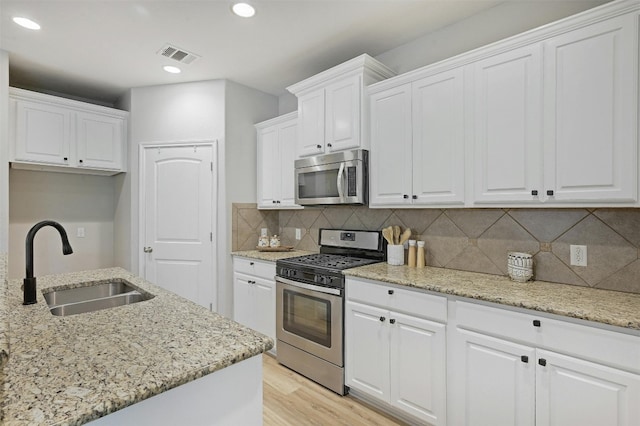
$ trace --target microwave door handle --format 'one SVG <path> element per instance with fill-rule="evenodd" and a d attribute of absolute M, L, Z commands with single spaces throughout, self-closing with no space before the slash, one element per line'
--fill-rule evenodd
<path fill-rule="evenodd" d="M 341 200 L 344 200 L 344 190 L 343 186 L 344 174 L 345 165 L 343 161 L 340 165 L 337 177 L 337 186 L 338 194 Z"/>

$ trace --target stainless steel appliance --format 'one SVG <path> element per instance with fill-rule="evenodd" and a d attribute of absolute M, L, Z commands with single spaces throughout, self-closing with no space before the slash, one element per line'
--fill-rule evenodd
<path fill-rule="evenodd" d="M 360 149 L 316 156 L 295 161 L 295 202 L 300 205 L 328 205 L 343 204 L 364 205 L 368 204 L 368 151 Z"/>
<path fill-rule="evenodd" d="M 344 323 L 344 293 L 345 281 L 342 270 L 385 260 L 386 253 L 384 240 L 380 231 L 359 231 L 332 229 L 319 229 L 320 253 L 280 260 L 276 262 L 277 359 L 282 364 L 302 374 L 341 395 L 346 394 L 348 390 L 344 384 L 344 356 L 343 345 Z"/>

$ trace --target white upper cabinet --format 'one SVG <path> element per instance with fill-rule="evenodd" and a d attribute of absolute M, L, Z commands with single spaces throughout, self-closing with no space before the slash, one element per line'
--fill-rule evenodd
<path fill-rule="evenodd" d="M 287 88 L 292 93 L 298 97 L 299 130 L 298 134 L 297 153 L 298 158 L 332 152 L 358 148 L 368 148 L 368 141 L 364 130 L 368 129 L 366 102 L 364 95 L 364 87 L 370 84 L 395 75 L 393 71 L 371 57 L 365 54 L 337 66 Z"/>
<path fill-rule="evenodd" d="M 551 190 L 550 199 L 557 201 L 608 201 L 633 202 L 637 200 L 638 160 L 638 17 L 637 12 L 594 24 L 551 38 L 544 42 L 545 150 L 545 196 Z"/>
<path fill-rule="evenodd" d="M 69 165 L 71 130 L 71 112 L 67 109 L 53 105 L 27 101 L 15 102 L 15 118 L 14 153 L 13 160 L 30 161 L 60 165 Z"/>
<path fill-rule="evenodd" d="M 464 148 L 464 109 L 463 70 L 459 68 L 427 76 L 409 83 L 370 93 L 371 129 L 371 171 L 370 206 L 399 207 L 412 206 L 417 207 L 434 204 L 441 205 L 462 205 L 464 201 L 464 167 L 465 163 Z"/>
<path fill-rule="evenodd" d="M 10 157 L 12 167 L 41 170 L 110 175 L 125 171 L 126 120 L 128 116 L 127 112 L 10 87 Z"/>
<path fill-rule="evenodd" d="M 489 202 L 539 202 L 539 198 L 532 194 L 532 190 L 542 192 L 542 73 L 541 46 L 535 44 L 490 57 L 472 64 L 474 113 L 472 124 L 474 143 L 474 199 L 476 203 Z"/>
<path fill-rule="evenodd" d="M 124 132 L 124 121 L 120 118 L 106 115 L 80 112 L 76 116 L 77 158 L 79 167 L 102 169 L 109 169 L 118 170 L 122 168 L 123 148 L 122 140 Z"/>
<path fill-rule="evenodd" d="M 318 90 L 298 98 L 299 128 L 299 133 L 300 137 L 297 143 L 297 149 L 299 157 L 318 154 L 324 152 L 325 138 L 325 95 L 324 90 Z"/>
<path fill-rule="evenodd" d="M 370 97 L 371 119 L 370 183 L 370 207 L 408 204 L 412 201 L 403 197 L 412 193 L 413 176 L 412 171 L 412 145 L 413 141 L 411 107 L 412 99 L 411 84 L 406 84 L 378 92 L 372 93 Z"/>
<path fill-rule="evenodd" d="M 542 206 L 639 206 L 638 101 L 639 23 L 640 3 L 628 0 L 619 0 L 525 33 L 372 85 L 367 88 L 371 113 L 370 136 L 371 140 L 370 203 L 371 207 Z"/>
<path fill-rule="evenodd" d="M 358 148 L 361 144 L 361 119 L 362 97 L 363 87 L 362 76 L 356 75 L 338 81 L 328 86 L 325 90 L 325 127 L 326 131 L 325 138 L 325 143 L 326 151 L 330 152 Z"/>
<path fill-rule="evenodd" d="M 257 135 L 257 203 L 259 209 L 302 208 L 295 204 L 294 162 L 296 149 L 298 124 L 297 113 L 293 112 L 256 125 Z"/>
<path fill-rule="evenodd" d="M 423 78 L 412 84 L 413 174 L 413 188 L 411 195 L 413 204 L 446 204 L 451 205 L 464 204 L 464 171 L 465 163 L 464 140 L 464 98 L 463 69 L 458 68 Z"/>

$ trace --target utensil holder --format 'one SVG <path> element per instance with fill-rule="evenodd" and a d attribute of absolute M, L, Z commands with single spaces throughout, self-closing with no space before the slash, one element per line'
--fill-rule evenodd
<path fill-rule="evenodd" d="M 525 282 L 530 280 L 533 276 L 533 257 L 530 253 L 514 252 L 507 252 L 507 271 L 509 276 L 513 281 L 520 282 Z"/>
<path fill-rule="evenodd" d="M 391 265 L 404 265 L 404 245 L 387 245 L 387 263 Z"/>

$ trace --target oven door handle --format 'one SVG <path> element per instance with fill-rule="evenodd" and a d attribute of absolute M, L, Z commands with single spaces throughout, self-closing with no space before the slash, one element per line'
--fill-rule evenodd
<path fill-rule="evenodd" d="M 336 288 L 331 288 L 319 286 L 314 285 L 295 281 L 285 278 L 276 275 L 276 281 L 289 285 L 313 291 L 340 296 L 341 294 L 341 290 Z"/>
<path fill-rule="evenodd" d="M 343 184 L 344 178 L 345 164 L 343 161 L 340 165 L 339 170 L 337 176 L 337 187 L 339 198 L 343 201 L 345 196 L 344 191 Z"/>

